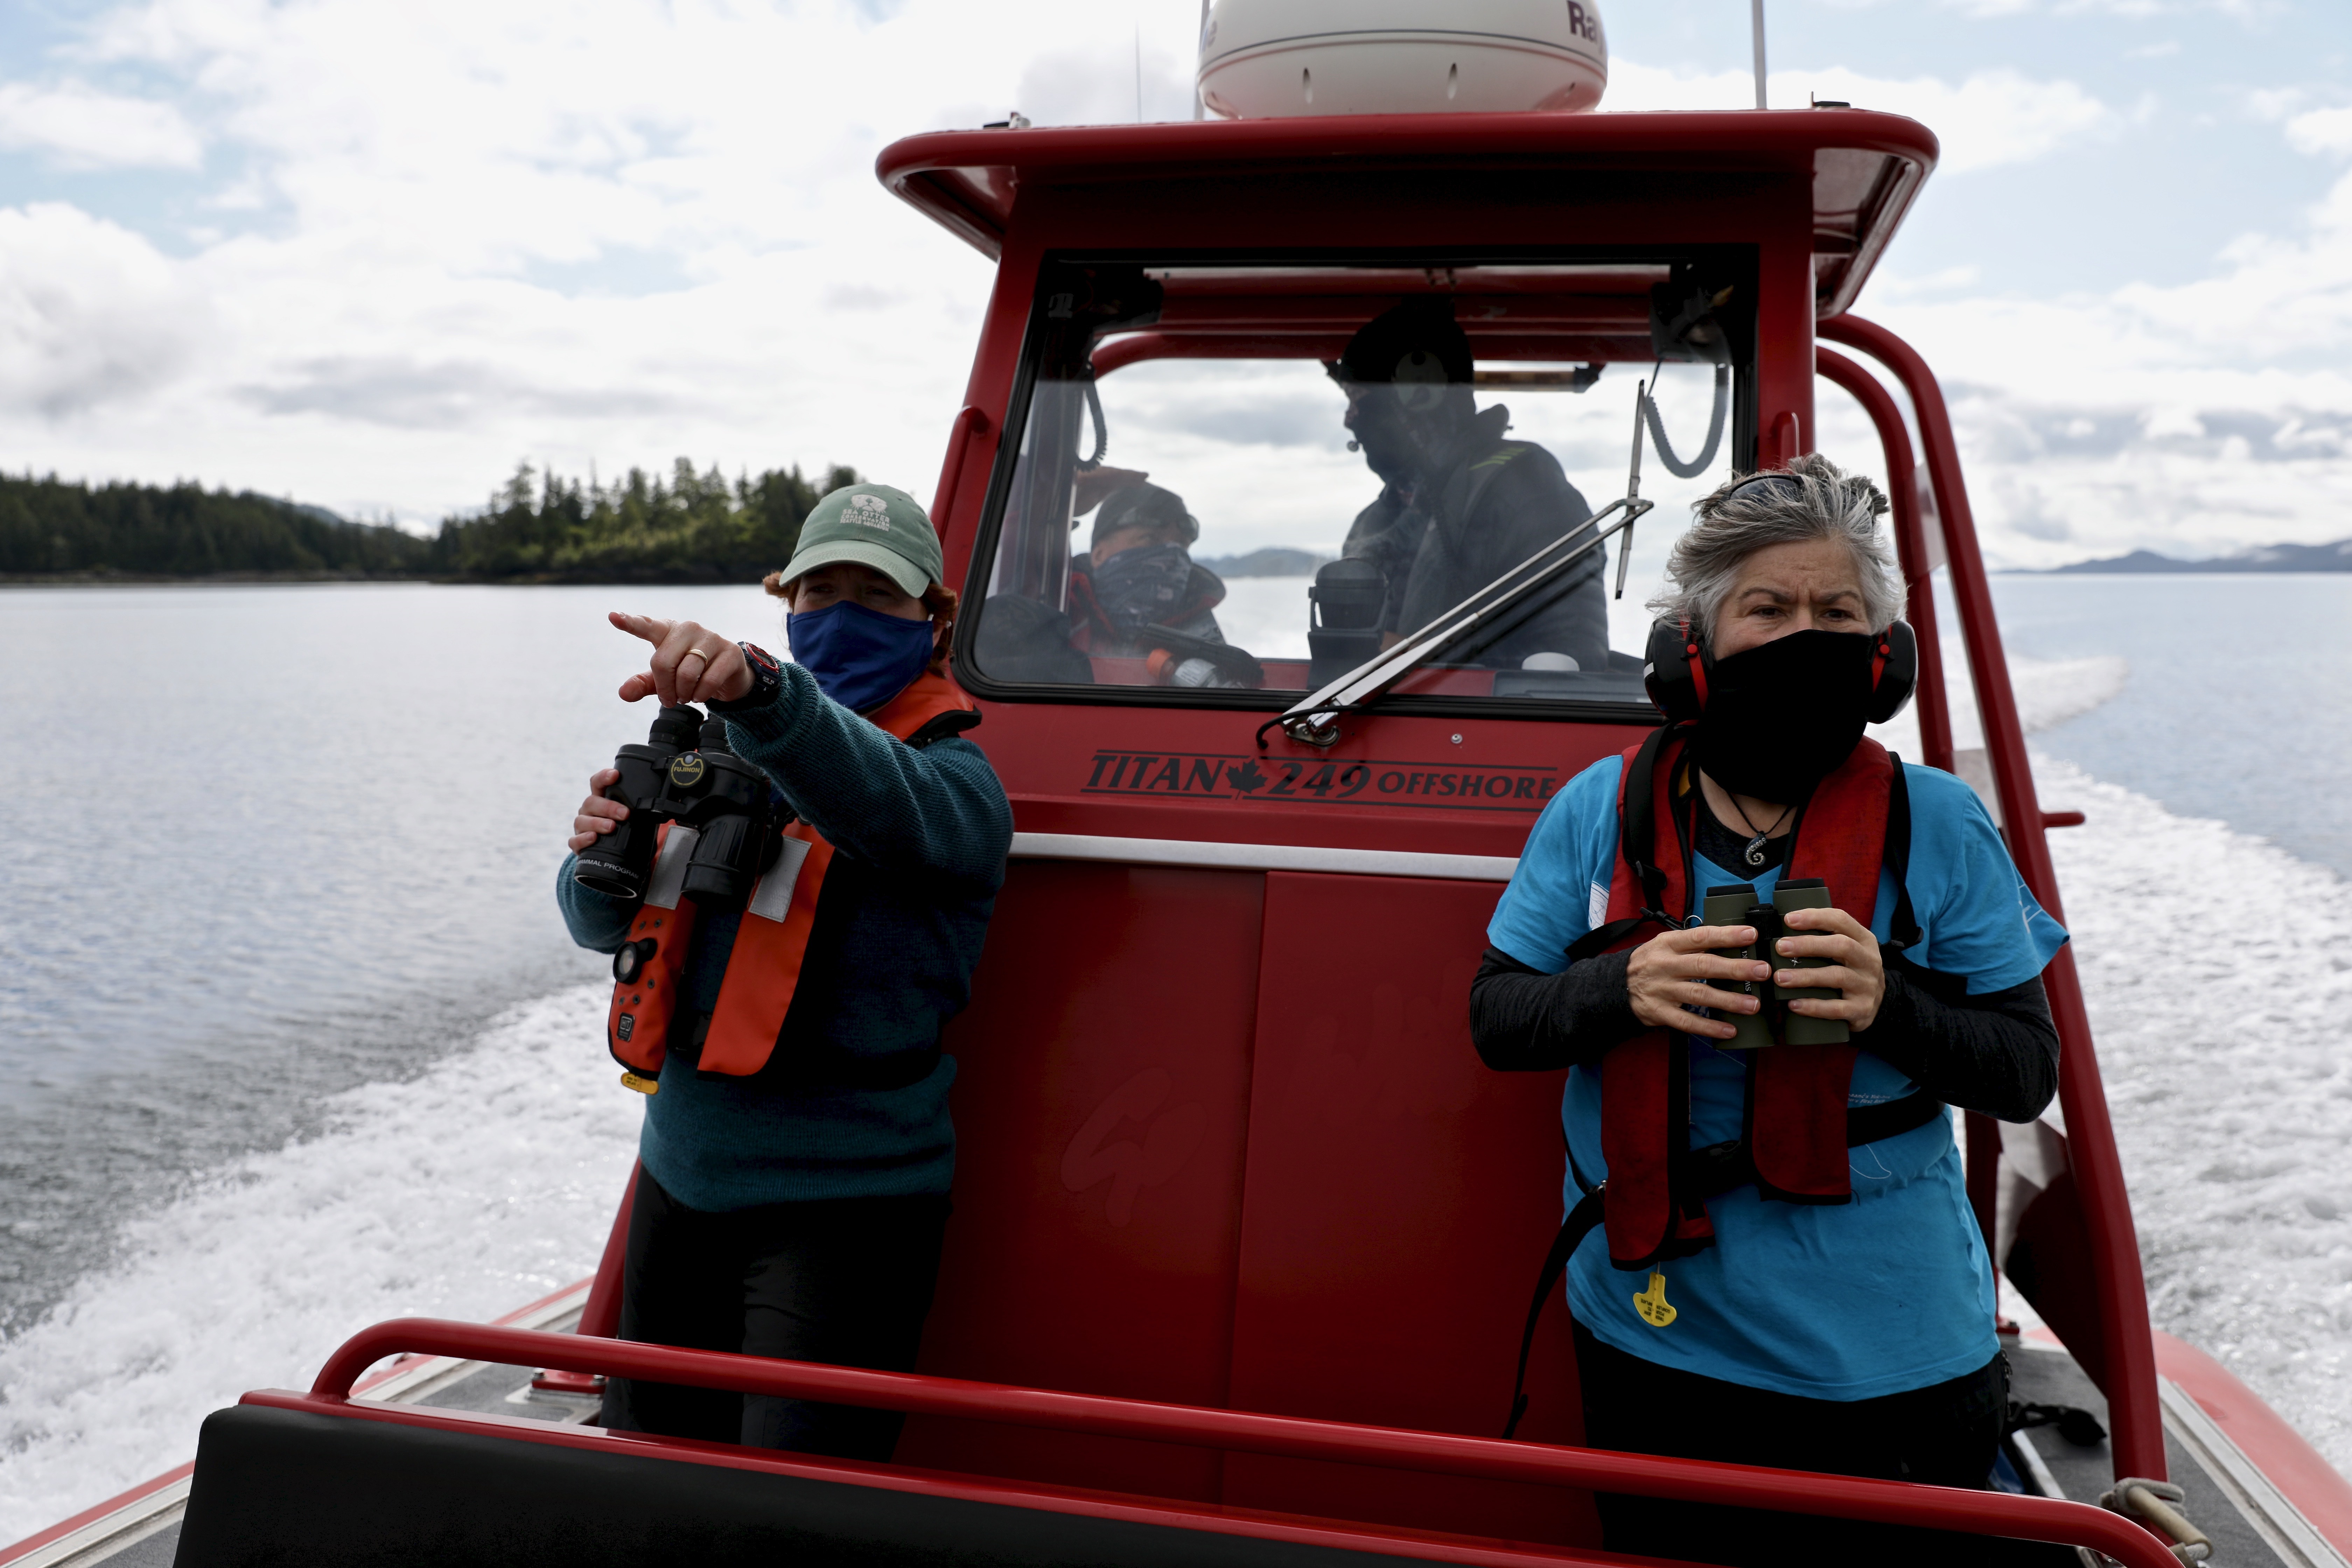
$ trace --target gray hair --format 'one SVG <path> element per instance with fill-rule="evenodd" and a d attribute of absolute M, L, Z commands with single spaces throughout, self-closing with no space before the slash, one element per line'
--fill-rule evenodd
<path fill-rule="evenodd" d="M 1785 469 L 1735 478 L 1694 505 L 1695 523 L 1675 542 L 1667 563 L 1666 584 L 1647 606 L 1663 618 L 1686 621 L 1710 640 L 1717 615 L 1748 556 L 1772 545 L 1833 538 L 1846 544 L 1856 567 L 1869 630 L 1880 632 L 1902 615 L 1906 587 L 1891 542 L 1877 524 L 1890 506 L 1885 494 L 1867 476 L 1847 474 L 1816 453 L 1801 458 Z"/>

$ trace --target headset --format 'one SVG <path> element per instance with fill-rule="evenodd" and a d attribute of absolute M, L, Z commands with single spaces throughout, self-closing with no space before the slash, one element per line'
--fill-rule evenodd
<path fill-rule="evenodd" d="M 1715 658 L 1687 621 L 1661 619 L 1654 623 L 1644 653 L 1643 672 L 1645 690 L 1653 703 L 1671 722 L 1696 721 L 1706 706 Z M 1884 723 L 1900 710 L 1914 691 L 1917 676 L 1917 644 L 1912 626 L 1899 619 L 1874 637 L 1868 722 Z"/>

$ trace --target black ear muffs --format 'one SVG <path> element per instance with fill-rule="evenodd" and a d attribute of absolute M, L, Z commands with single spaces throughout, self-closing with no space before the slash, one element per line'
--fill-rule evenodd
<path fill-rule="evenodd" d="M 1654 622 L 1645 649 L 1643 669 L 1645 691 L 1654 704 L 1669 721 L 1696 721 L 1704 710 L 1715 660 L 1687 623 L 1663 619 Z M 1871 700 L 1866 717 L 1871 723 L 1885 723 L 1901 710 L 1914 692 L 1917 677 L 1917 646 L 1915 633 L 1906 622 L 1895 621 L 1874 639 Z"/>
<path fill-rule="evenodd" d="M 1915 631 L 1906 622 L 1897 620 L 1877 636 L 1872 666 L 1873 681 L 1871 704 L 1866 715 L 1871 723 L 1884 723 L 1899 712 L 1915 691 L 1918 668 L 1917 645 Z"/>
<path fill-rule="evenodd" d="M 1686 622 L 1660 619 L 1654 622 L 1644 652 L 1643 673 L 1645 691 L 1654 704 L 1670 722 L 1696 722 L 1705 706 L 1707 681 L 1714 662 Z"/>

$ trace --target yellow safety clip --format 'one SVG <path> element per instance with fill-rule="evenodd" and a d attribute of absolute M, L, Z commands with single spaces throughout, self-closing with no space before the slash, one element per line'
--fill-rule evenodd
<path fill-rule="evenodd" d="M 620 1078 L 621 1084 L 633 1090 L 646 1095 L 658 1093 L 658 1078 L 641 1075 L 633 1070 L 625 1069 Z"/>
<path fill-rule="evenodd" d="M 1666 1301 L 1664 1291 L 1665 1282 L 1663 1272 L 1653 1269 L 1647 1289 L 1632 1297 L 1636 1311 L 1646 1323 L 1654 1328 L 1664 1328 L 1676 1321 L 1677 1310 Z"/>

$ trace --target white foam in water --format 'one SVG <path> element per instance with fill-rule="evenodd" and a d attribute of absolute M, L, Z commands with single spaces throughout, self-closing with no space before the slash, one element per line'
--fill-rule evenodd
<path fill-rule="evenodd" d="M 2189 819 L 2053 758 L 2035 758 L 2039 794 L 2047 807 L 2083 809 L 2086 826 L 2049 835 L 2132 1199 L 2155 1323 L 2213 1354 L 2284 1415 L 2338 1468 L 2352 1473 L 2352 888 L 2336 875 L 2217 821 Z"/>
<path fill-rule="evenodd" d="M 2129 677 L 2129 664 L 2120 657 L 2102 656 L 2062 660 L 2041 660 L 2011 657 L 2008 664 L 2022 731 L 2029 735 L 2089 711 L 2119 695 Z M 1954 661 L 1946 668 L 1948 708 L 1955 749 L 1961 752 L 1983 747 L 1985 742 L 1966 665 Z M 1886 725 L 1872 727 L 1871 735 L 1908 761 L 1920 761 L 1916 705 L 1913 702 Z M 1957 638 L 1948 639 L 1947 650 L 1957 649 Z"/>
<path fill-rule="evenodd" d="M 513 1009 L 468 1047 L 407 1084 L 368 1086 L 335 1098 L 322 1135 L 239 1162 L 179 1199 L 125 1226 L 119 1264 L 84 1279 L 48 1316 L 0 1346 L 0 1544 L 24 1537 L 192 1457 L 200 1419 L 254 1386 L 305 1386 L 333 1348 L 367 1323 L 407 1313 L 486 1321 L 561 1289 L 593 1271 L 631 1162 L 643 1100 L 622 1089 L 601 1045 L 605 997 L 584 986 Z"/>

